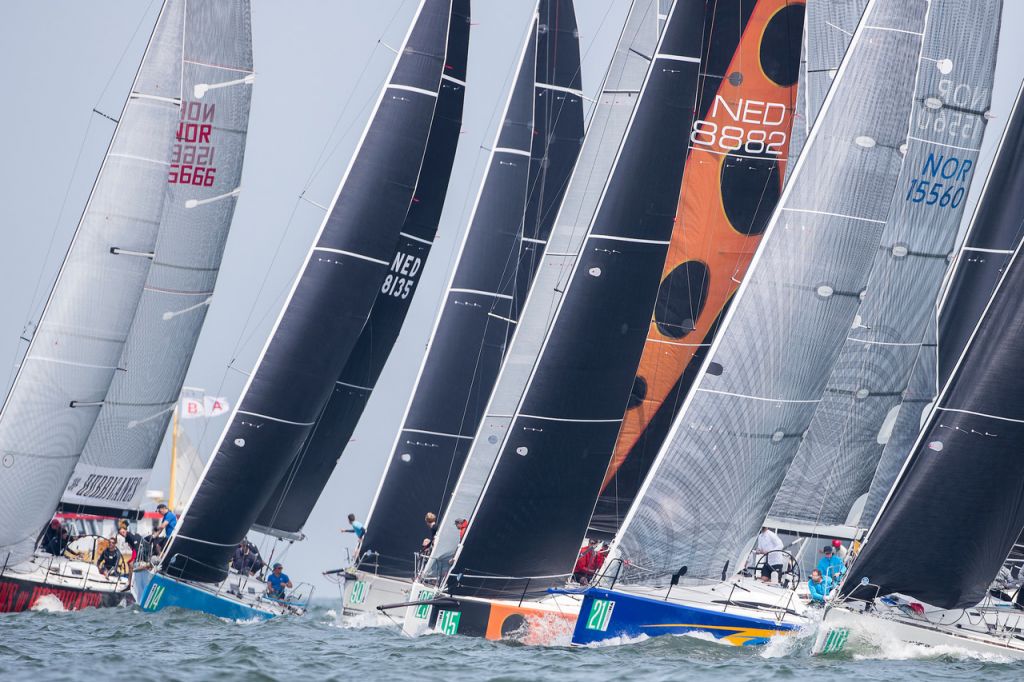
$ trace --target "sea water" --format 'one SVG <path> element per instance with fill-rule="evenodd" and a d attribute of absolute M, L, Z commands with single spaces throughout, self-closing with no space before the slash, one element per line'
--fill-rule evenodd
<path fill-rule="evenodd" d="M 806 635 L 776 640 L 767 647 L 744 649 L 723 645 L 699 636 L 662 637 L 586 648 L 563 646 L 541 647 L 438 635 L 409 639 L 385 619 L 349 619 L 337 616 L 337 604 L 324 600 L 300 618 L 282 618 L 267 622 L 237 623 L 176 609 L 146 614 L 133 607 L 64 612 L 51 609 L 0 616 L 0 680 L 183 680 L 239 679 L 258 680 L 407 680 L 413 682 L 432 680 L 583 680 L 814 680 L 901 680 L 1024 679 L 1024 664 L 973 657 L 950 649 L 938 653 L 894 645 L 877 649 L 854 649 L 836 657 L 810 657 L 811 637 Z"/>

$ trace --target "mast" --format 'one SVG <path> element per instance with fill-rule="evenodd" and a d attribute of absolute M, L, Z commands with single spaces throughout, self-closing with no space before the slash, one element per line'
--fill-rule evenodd
<path fill-rule="evenodd" d="M 36 538 L 52 514 L 98 416 L 119 364 L 126 336 L 140 299 L 168 197 L 168 163 L 180 112 L 184 0 L 165 1 L 76 231 L 31 341 L 0 414 L 0 555 L 7 566 L 30 558 Z"/>
<path fill-rule="evenodd" d="M 350 440 L 402 328 L 437 232 L 461 133 L 470 30 L 470 0 L 454 0 L 445 65 L 436 109 L 413 202 L 400 233 L 398 246 L 369 318 L 333 390 L 330 400 L 299 455 L 257 518 L 255 529 L 273 534 L 299 534 Z"/>
<path fill-rule="evenodd" d="M 616 539 L 615 554 L 639 568 L 625 579 L 663 584 L 684 565 L 693 579 L 720 580 L 738 569 L 811 419 L 852 322 L 888 217 L 902 194 L 894 195 L 913 112 L 929 123 L 934 115 L 914 109 L 917 83 L 921 62 L 929 3 L 873 0 L 854 38 L 761 243 L 669 435 Z"/>
<path fill-rule="evenodd" d="M 161 570 L 174 577 L 200 582 L 218 582 L 226 575 L 229 556 L 243 538 L 304 443 L 322 411 L 366 321 L 389 268 L 410 205 L 425 151 L 443 71 L 452 0 L 421 0 L 415 18 L 335 197 L 215 450 L 163 554 Z"/>
<path fill-rule="evenodd" d="M 84 509 L 114 516 L 139 508 L 175 408 L 212 299 L 241 184 L 253 82 L 250 4 L 248 0 L 187 0 L 181 37 L 184 53 L 181 69 L 183 100 L 168 170 L 167 201 L 143 290 L 122 351 L 118 368 L 60 505 L 63 510 Z"/>
<path fill-rule="evenodd" d="M 367 533 L 361 544 L 362 552 L 375 552 L 380 574 L 412 579 L 414 572 L 414 553 L 422 547 L 424 514 L 431 512 L 441 515 L 471 445 L 538 269 L 538 262 L 546 247 L 568 178 L 577 159 L 583 136 L 583 100 L 581 91 L 579 45 L 572 0 L 541 0 L 523 44 L 514 82 L 458 260 L 446 290 L 444 306 L 438 316 L 418 378 L 367 521 Z"/>
<path fill-rule="evenodd" d="M 945 12 L 935 12 L 929 29 L 933 37 L 924 56 L 937 66 L 922 70 L 917 91 L 926 102 L 909 140 L 903 171 L 897 185 L 904 196 L 898 198 L 885 228 L 856 316 L 816 411 L 770 512 L 772 519 L 792 519 L 829 525 L 844 524 L 857 498 L 866 493 L 885 444 L 884 425 L 896 415 L 913 370 L 947 267 L 952 257 L 985 130 L 994 77 L 1001 3 L 993 0 L 961 1 L 961 8 L 982 23 L 963 22 Z M 928 129 L 925 114 L 934 122 Z"/>

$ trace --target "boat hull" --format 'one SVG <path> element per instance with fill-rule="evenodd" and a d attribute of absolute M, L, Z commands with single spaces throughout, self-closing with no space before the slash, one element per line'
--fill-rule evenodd
<path fill-rule="evenodd" d="M 819 629 L 812 651 L 814 655 L 838 654 L 853 648 L 860 639 L 867 639 L 873 642 L 899 642 L 922 647 L 963 650 L 977 654 L 1024 660 L 1024 643 L 1011 637 L 1002 638 L 991 636 L 981 632 L 972 632 L 961 629 L 955 631 L 951 628 L 938 626 L 925 622 L 914 622 L 907 618 L 897 617 L 880 617 L 871 613 L 860 612 L 839 606 L 827 609 Z"/>
<path fill-rule="evenodd" d="M 170 607 L 174 607 L 201 612 L 225 619 L 238 621 L 257 620 L 267 620 L 281 614 L 274 609 L 261 607 L 247 603 L 229 594 L 215 591 L 205 586 L 199 586 L 171 578 L 151 570 L 136 571 L 133 588 L 137 602 L 144 611 L 153 612 Z"/>
<path fill-rule="evenodd" d="M 346 576 L 343 594 L 343 613 L 347 616 L 377 616 L 381 613 L 376 607 L 386 604 L 398 604 L 417 599 L 430 599 L 434 592 L 426 589 L 414 591 L 412 582 L 373 574 L 361 571 L 357 571 Z M 397 609 L 388 612 L 392 622 L 401 622 L 405 613 L 404 609 Z"/>
<path fill-rule="evenodd" d="M 450 606 L 411 606 L 405 618 L 405 632 L 415 635 L 430 631 L 445 635 L 461 635 L 497 641 L 503 640 L 532 645 L 550 645 L 567 644 L 579 613 L 579 599 L 554 594 L 552 597 L 537 601 L 509 601 L 454 597 Z"/>
<path fill-rule="evenodd" d="M 700 632 L 709 634 L 721 641 L 738 646 L 753 646 L 766 644 L 772 637 L 792 632 L 800 627 L 804 619 L 795 618 L 788 623 L 745 614 L 743 608 L 725 612 L 722 607 L 706 608 L 674 601 L 659 600 L 629 593 L 590 587 L 586 592 L 572 639 L 572 644 L 583 645 L 618 639 L 630 639 Z"/>
<path fill-rule="evenodd" d="M 0 576 L 0 613 L 9 613 L 30 610 L 45 596 L 51 595 L 59 599 L 65 610 L 77 610 L 93 607 L 112 607 L 121 605 L 130 600 L 132 594 L 126 589 L 118 591 L 110 590 L 95 590 L 52 585 L 31 579 Z"/>

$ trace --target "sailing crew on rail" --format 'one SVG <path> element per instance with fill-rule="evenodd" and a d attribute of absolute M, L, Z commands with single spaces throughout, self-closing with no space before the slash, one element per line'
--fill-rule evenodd
<path fill-rule="evenodd" d="M 808 586 L 811 598 L 811 606 L 824 606 L 827 596 L 832 588 L 832 581 L 828 577 L 824 576 L 820 570 L 814 568 L 808 581 Z"/>
<path fill-rule="evenodd" d="M 119 536 L 115 535 L 109 538 L 106 546 L 98 558 L 96 564 L 100 572 L 104 577 L 117 579 L 120 575 L 119 565 L 122 557 L 122 555 L 117 546 Z"/>
<path fill-rule="evenodd" d="M 272 571 L 267 577 L 267 592 L 270 597 L 281 600 L 286 598 L 285 588 L 292 588 L 293 586 L 288 575 L 283 572 L 283 566 L 280 562 L 273 565 Z"/>
<path fill-rule="evenodd" d="M 779 536 L 773 531 L 766 527 L 762 527 L 761 532 L 757 537 L 755 553 L 759 556 L 765 556 L 765 560 L 760 570 L 761 575 L 760 580 L 765 583 L 771 583 L 771 575 L 773 571 L 778 572 L 780 583 L 787 563 L 786 555 L 781 550 L 785 550 L 785 545 Z"/>
<path fill-rule="evenodd" d="M 361 522 L 358 521 L 356 515 L 353 513 L 349 513 L 347 517 L 350 527 L 349 529 L 340 529 L 342 533 L 353 533 L 356 537 L 356 548 L 355 553 L 357 557 L 360 552 L 361 543 L 366 531 L 365 525 Z"/>
<path fill-rule="evenodd" d="M 158 554 L 162 552 L 167 540 L 173 532 L 177 523 L 177 518 L 173 511 L 171 511 L 167 504 L 162 503 L 157 506 L 157 510 L 162 516 L 161 522 L 154 528 L 152 537 L 154 548 L 154 552 Z"/>
<path fill-rule="evenodd" d="M 819 561 L 817 567 L 824 577 L 828 578 L 832 581 L 838 581 L 840 577 L 845 573 L 846 567 L 843 561 L 835 553 L 831 544 L 823 547 L 822 551 L 823 555 Z"/>
<path fill-rule="evenodd" d="M 429 512 L 425 515 L 424 520 L 430 533 L 429 537 L 425 538 L 421 544 L 421 554 L 428 555 L 432 549 L 437 530 L 437 518 L 436 514 L 432 512 Z"/>

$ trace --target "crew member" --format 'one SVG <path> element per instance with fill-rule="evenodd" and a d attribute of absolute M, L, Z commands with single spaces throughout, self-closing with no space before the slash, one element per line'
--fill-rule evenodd
<path fill-rule="evenodd" d="M 786 555 L 781 551 L 786 547 L 780 537 L 773 531 L 766 527 L 762 527 L 761 531 L 757 538 L 755 554 L 766 557 L 760 571 L 761 575 L 760 580 L 765 583 L 771 583 L 771 575 L 773 571 L 779 573 L 780 581 L 787 562 Z"/>
<path fill-rule="evenodd" d="M 109 539 L 105 548 L 98 558 L 96 564 L 102 576 L 109 578 L 116 578 L 120 576 L 119 565 L 122 556 L 117 547 L 118 536 L 114 535 Z"/>
<path fill-rule="evenodd" d="M 814 568 L 808 581 L 808 586 L 811 598 L 811 606 L 824 606 L 825 600 L 832 587 L 832 582 L 827 576 L 823 576 L 822 572 Z"/>
<path fill-rule="evenodd" d="M 842 560 L 834 554 L 834 547 L 830 544 L 822 548 L 823 557 L 819 560 L 817 567 L 824 577 L 829 579 L 834 582 L 838 581 L 840 577 L 845 573 L 846 567 Z"/>
<path fill-rule="evenodd" d="M 286 598 L 285 588 L 292 588 L 293 586 L 288 575 L 283 573 L 283 567 L 281 563 L 274 563 L 272 571 L 267 577 L 267 593 L 273 598 L 282 600 Z"/>
<path fill-rule="evenodd" d="M 163 549 L 166 544 L 168 538 L 172 535 L 177 523 L 177 518 L 173 511 L 169 509 L 168 505 L 162 503 L 157 506 L 157 510 L 162 516 L 161 522 L 153 529 L 153 543 L 155 553 L 162 553 Z"/>

